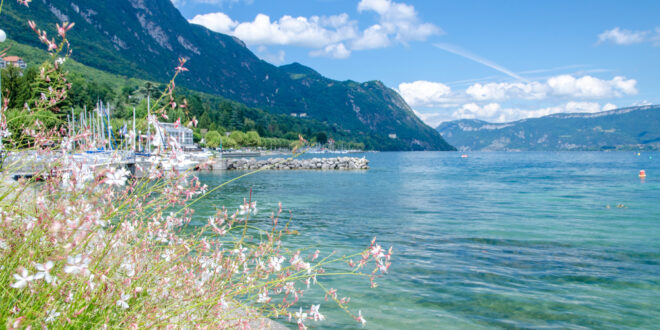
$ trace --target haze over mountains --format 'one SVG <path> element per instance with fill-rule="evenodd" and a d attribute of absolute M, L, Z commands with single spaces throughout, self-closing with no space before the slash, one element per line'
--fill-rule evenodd
<path fill-rule="evenodd" d="M 202 26 L 190 24 L 168 0 L 90 0 L 80 1 L 58 0 L 34 0 L 28 9 L 21 7 L 14 1 L 5 2 L 5 30 L 12 39 L 29 45 L 40 46 L 36 37 L 28 27 L 27 19 L 35 20 L 39 27 L 55 36 L 54 25 L 58 22 L 68 21 L 77 23 L 69 35 L 74 50 L 73 58 L 86 65 L 116 74 L 164 82 L 171 78 L 179 57 L 187 58 L 190 71 L 180 76 L 177 83 L 188 88 L 218 95 L 277 114 L 304 114 L 309 118 L 331 124 L 339 130 L 367 136 L 374 144 L 385 150 L 452 150 L 451 146 L 445 142 L 439 133 L 421 121 L 399 95 L 379 81 L 360 83 L 352 81 L 335 81 L 324 77 L 312 69 L 297 63 L 277 67 L 259 59 L 237 38 L 210 31 Z"/>
<path fill-rule="evenodd" d="M 448 142 L 460 150 L 513 151 L 579 150 L 660 150 L 660 105 L 632 107 L 596 113 L 578 113 L 558 114 L 506 123 L 490 123 L 478 120 L 458 120 L 443 123 L 436 128 Z"/>

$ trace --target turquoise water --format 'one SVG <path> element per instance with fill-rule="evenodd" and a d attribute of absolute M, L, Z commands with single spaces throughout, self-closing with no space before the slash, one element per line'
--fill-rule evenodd
<path fill-rule="evenodd" d="M 340 288 L 340 296 L 351 296 L 353 310 L 361 309 L 368 322 L 366 327 L 376 329 L 501 328 L 658 328 L 660 324 L 660 154 L 579 152 L 545 153 L 470 153 L 466 160 L 456 153 L 366 153 L 372 169 L 361 172 L 283 171 L 261 173 L 241 180 L 216 193 L 199 209 L 198 216 L 208 214 L 211 204 L 237 207 L 252 189 L 264 220 L 280 201 L 293 214 L 294 226 L 303 235 L 287 240 L 287 245 L 321 247 L 322 255 L 334 250 L 343 253 L 362 250 L 374 235 L 384 247 L 395 246 L 390 275 L 380 279 L 378 288 L 370 290 L 368 281 L 352 279 L 333 280 L 326 286 Z M 310 322 L 307 326 L 323 328 L 356 328 L 358 324 L 319 295 L 305 294 L 306 302 L 318 301 L 328 320 L 321 323 Z M 241 173 L 231 172 L 223 174 L 201 174 L 200 179 L 211 186 Z M 642 182 L 638 175 L 640 169 L 646 169 L 648 178 Z"/>

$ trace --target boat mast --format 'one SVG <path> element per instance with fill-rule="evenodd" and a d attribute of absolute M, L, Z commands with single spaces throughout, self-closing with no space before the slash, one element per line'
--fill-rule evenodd
<path fill-rule="evenodd" d="M 150 154 L 151 152 L 151 145 L 150 126 L 150 122 L 149 124 L 150 116 L 150 90 L 148 90 L 147 103 L 147 108 L 148 112 L 147 119 L 147 153 Z"/>
<path fill-rule="evenodd" d="M 133 149 L 134 153 L 137 150 L 136 145 L 136 129 L 135 125 L 136 117 L 136 111 L 134 106 L 133 108 L 133 125 L 132 129 L 133 137 L 132 141 Z"/>

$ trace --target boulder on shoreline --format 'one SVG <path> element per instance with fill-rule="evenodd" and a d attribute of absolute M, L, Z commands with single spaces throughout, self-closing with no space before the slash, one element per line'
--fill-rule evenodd
<path fill-rule="evenodd" d="M 267 167 L 273 170 L 365 170 L 369 168 L 369 162 L 366 158 L 348 157 L 335 157 L 331 158 L 292 159 L 279 158 L 258 159 L 236 158 L 218 160 L 214 166 L 215 169 L 226 170 L 255 170 Z"/>

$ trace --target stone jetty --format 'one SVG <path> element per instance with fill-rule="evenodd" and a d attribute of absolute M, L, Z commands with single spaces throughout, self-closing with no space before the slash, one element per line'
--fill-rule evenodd
<path fill-rule="evenodd" d="M 264 167 L 268 167 L 274 170 L 365 170 L 369 168 L 368 164 L 369 162 L 366 158 L 348 157 L 336 157 L 332 158 L 291 159 L 280 158 L 258 159 L 235 158 L 233 159 L 222 159 L 217 161 L 214 165 L 214 169 L 227 170 L 253 170 L 260 169 Z"/>

